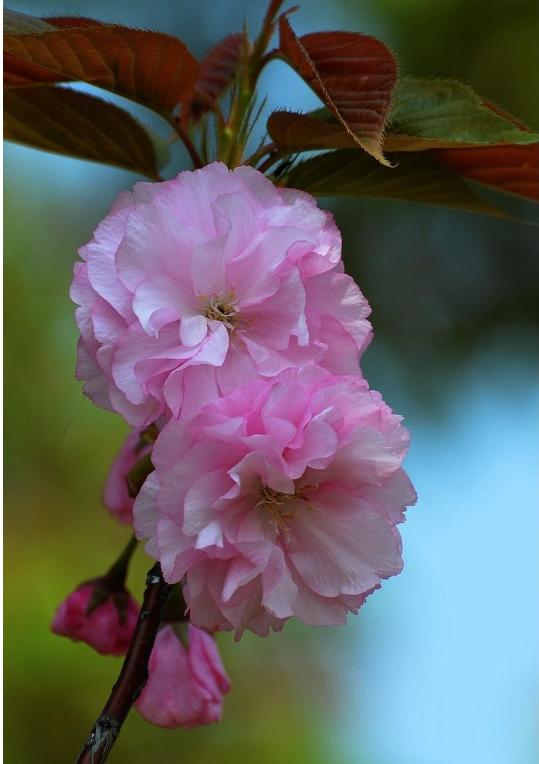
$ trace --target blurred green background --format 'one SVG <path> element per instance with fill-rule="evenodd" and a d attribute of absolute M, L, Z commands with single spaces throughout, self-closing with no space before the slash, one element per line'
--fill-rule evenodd
<path fill-rule="evenodd" d="M 290 623 L 283 633 L 263 640 L 246 636 L 238 645 L 226 634 L 219 640 L 233 684 L 222 724 L 189 732 L 159 730 L 132 713 L 110 760 L 117 763 L 150 764 L 219 762 L 373 764 L 531 764 L 536 760 L 538 593 L 535 546 L 537 534 L 537 359 L 539 278 L 537 215 L 531 205 L 510 202 L 512 211 L 535 224 L 521 225 L 388 201 L 327 201 L 343 231 L 345 260 L 372 305 L 376 339 L 364 360 L 367 378 L 406 419 L 414 438 L 408 467 L 421 499 L 403 528 L 406 571 L 378 592 L 346 629 L 309 629 Z M 100 506 L 100 484 L 126 430 L 120 419 L 91 406 L 73 378 L 76 335 L 68 289 L 77 248 L 87 240 L 117 193 L 137 180 L 127 173 L 9 145 L 5 152 L 5 540 L 5 655 L 6 763 L 15 764 L 71 762 L 118 673 L 120 663 L 48 633 L 53 608 L 80 581 L 105 570 L 127 537 Z M 539 8 L 534 0 L 435 0 L 351 0 L 331 3 L 305 0 L 293 21 L 298 32 L 345 27 L 378 35 L 397 53 L 403 73 L 459 78 L 538 128 Z M 204 3 L 25 0 L 14 9 L 36 14 L 74 13 L 177 33 L 199 55 L 218 37 L 241 28 L 245 12 L 254 31 L 266 4 L 224 0 Z M 310 107 L 314 97 L 278 63 L 263 76 L 270 106 Z M 139 594 L 148 560 L 139 553 L 131 574 L 132 589 Z M 181 155 L 167 175 L 181 168 Z"/>

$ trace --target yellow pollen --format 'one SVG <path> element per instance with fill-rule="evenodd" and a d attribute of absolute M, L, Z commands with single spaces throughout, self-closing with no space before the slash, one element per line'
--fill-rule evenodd
<path fill-rule="evenodd" d="M 291 502 L 299 499 L 306 500 L 308 490 L 313 486 L 305 486 L 295 493 L 289 494 L 277 491 L 266 485 L 261 485 L 259 492 L 259 499 L 255 506 L 255 510 L 261 509 L 268 512 L 272 523 L 277 531 L 282 531 L 287 534 L 290 530 L 290 522 L 294 516 L 296 508 Z M 307 509 L 312 509 L 308 505 Z"/>
<path fill-rule="evenodd" d="M 238 319 L 238 312 L 237 308 L 234 304 L 234 295 L 232 290 L 224 294 L 208 297 L 204 295 L 199 298 L 203 306 L 203 315 L 209 320 L 216 320 L 221 322 L 230 330 L 234 329 Z"/>

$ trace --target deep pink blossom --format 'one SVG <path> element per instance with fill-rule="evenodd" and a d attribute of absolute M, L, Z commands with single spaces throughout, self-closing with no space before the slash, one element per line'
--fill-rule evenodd
<path fill-rule="evenodd" d="M 134 500 L 129 493 L 127 481 L 128 473 L 144 456 L 151 452 L 152 442 L 141 438 L 144 432 L 144 428 L 135 428 L 126 438 L 109 471 L 103 492 L 103 503 L 112 515 L 122 524 L 132 524 L 132 508 Z"/>
<path fill-rule="evenodd" d="M 152 458 L 157 470 L 147 479 L 133 509 L 136 535 L 147 540 L 146 550 L 160 561 L 167 581 L 176 582 L 187 576 L 184 592 L 193 623 L 211 629 L 235 629 L 238 636 L 246 627 L 264 636 L 270 628 L 277 629 L 292 615 L 311 625 L 344 624 L 347 611 L 356 612 L 368 594 L 378 587 L 381 580 L 398 573 L 402 568 L 400 536 L 395 526 L 404 519 L 403 510 L 415 501 L 415 493 L 401 466 L 408 444 L 408 435 L 400 420 L 360 376 L 337 377 L 315 366 L 287 371 L 275 379 L 255 381 L 207 405 L 192 421 L 170 421 L 157 438 Z"/>
<path fill-rule="evenodd" d="M 102 654 L 120 656 L 126 653 L 137 622 L 140 608 L 135 599 L 124 589 L 118 592 L 104 591 L 101 586 L 101 578 L 80 585 L 58 607 L 50 629 L 56 634 L 68 637 L 75 641 L 83 641 Z"/>
<path fill-rule="evenodd" d="M 160 726 L 170 728 L 181 727 L 189 729 L 221 720 L 224 694 L 229 691 L 231 686 L 213 637 L 203 630 L 188 624 L 186 648 L 172 625 L 167 625 L 159 631 L 150 657 L 148 669 L 148 680 L 136 704 L 137 709 L 147 721 Z"/>
<path fill-rule="evenodd" d="M 300 191 L 278 188 L 252 167 L 239 167 L 232 171 L 218 162 L 196 171 L 180 173 L 176 179 L 160 183 L 137 183 L 132 193 L 122 193 L 87 245 L 81 248 L 71 291 L 72 298 L 79 306 L 76 313 L 80 334 L 77 376 L 85 382 L 85 393 L 98 405 L 121 413 L 134 427 L 153 422 L 160 414 L 179 416 L 183 410 L 190 416 L 202 405 L 254 378 L 275 376 L 283 370 L 315 362 L 335 373 L 359 373 L 359 356 L 370 340 L 369 306 L 351 278 L 342 272 L 341 238 L 330 214 L 320 210 L 312 197 Z"/>

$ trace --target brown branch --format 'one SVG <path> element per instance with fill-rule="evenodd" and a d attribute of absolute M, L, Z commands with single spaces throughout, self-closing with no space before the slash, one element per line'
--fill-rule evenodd
<path fill-rule="evenodd" d="M 95 724 L 75 764 L 100 764 L 106 760 L 120 732 L 123 723 L 147 680 L 148 663 L 160 622 L 162 608 L 172 587 L 164 581 L 160 565 L 157 563 L 148 573 L 143 602 L 134 634 L 120 673 L 109 698 Z"/>
<path fill-rule="evenodd" d="M 204 166 L 202 159 L 195 145 L 191 139 L 188 132 L 181 124 L 180 118 L 166 113 L 161 113 L 161 115 L 171 126 L 184 145 L 196 170 Z"/>
<path fill-rule="evenodd" d="M 195 145 L 189 135 L 187 130 L 182 127 L 178 120 L 176 124 L 176 129 L 187 150 L 195 169 L 201 169 L 204 165 L 202 159 Z"/>
<path fill-rule="evenodd" d="M 244 160 L 244 164 L 249 165 L 255 166 L 257 162 L 268 154 L 270 154 L 276 150 L 276 144 L 272 142 L 271 143 L 265 144 L 261 146 L 252 154 L 248 158 Z"/>
<path fill-rule="evenodd" d="M 284 158 L 288 155 L 292 153 L 296 153 L 298 152 L 293 152 L 282 149 L 278 149 L 271 152 L 267 158 L 261 163 L 257 169 L 261 172 L 265 173 L 278 161 Z"/>

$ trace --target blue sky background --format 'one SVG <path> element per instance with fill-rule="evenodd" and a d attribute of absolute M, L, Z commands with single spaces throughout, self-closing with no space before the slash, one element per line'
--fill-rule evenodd
<path fill-rule="evenodd" d="M 354 762 L 358 746 L 372 764 L 458 764 L 532 764 L 537 756 L 539 611 L 539 581 L 537 555 L 539 532 L 537 469 L 539 462 L 539 395 L 536 370 L 503 367 L 503 345 L 475 360 L 463 373 L 442 420 L 432 424 L 408 415 L 414 440 L 407 466 L 419 493 L 418 505 L 410 510 L 403 531 L 406 566 L 403 575 L 387 583 L 380 597 L 373 597 L 354 624 L 344 659 L 339 661 L 344 698 L 344 723 L 339 727 L 347 762 Z"/>

